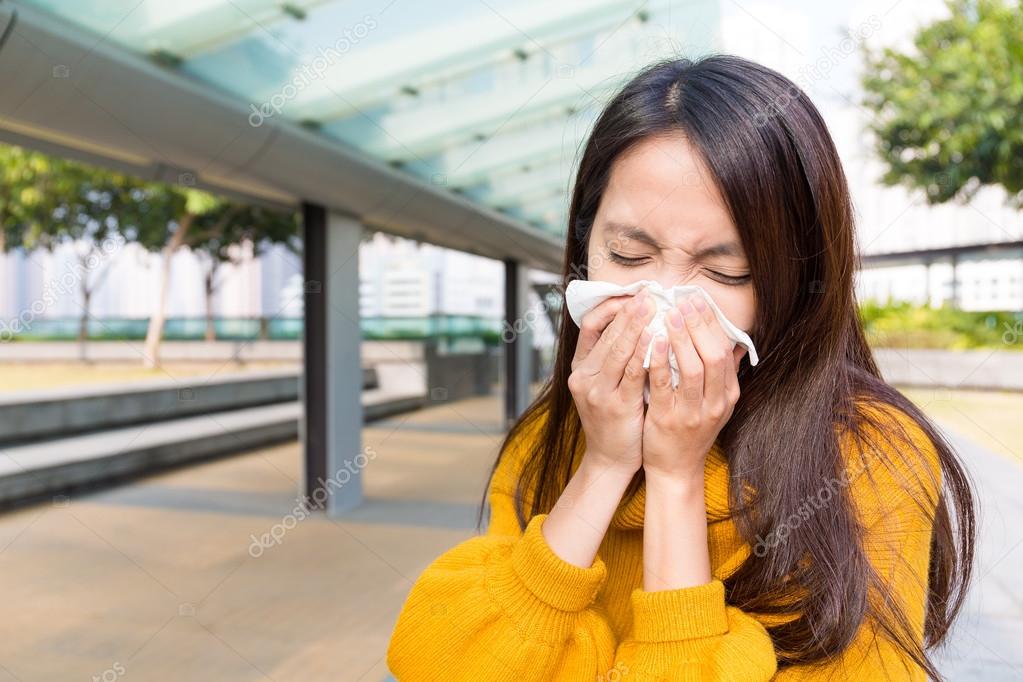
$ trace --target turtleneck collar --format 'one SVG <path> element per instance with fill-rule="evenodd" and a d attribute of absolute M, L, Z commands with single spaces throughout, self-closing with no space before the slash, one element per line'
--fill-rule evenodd
<path fill-rule="evenodd" d="M 705 503 L 708 524 L 730 518 L 728 495 L 728 470 L 726 457 L 716 440 L 707 454 L 705 466 Z M 631 499 L 623 499 L 612 518 L 610 526 L 620 530 L 642 529 L 645 515 L 645 480 Z M 581 461 L 581 456 L 585 449 L 585 437 L 581 436 L 580 447 L 573 461 L 573 473 Z"/>

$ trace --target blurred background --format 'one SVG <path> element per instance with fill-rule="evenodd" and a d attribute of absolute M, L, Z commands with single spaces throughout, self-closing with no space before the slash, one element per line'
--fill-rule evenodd
<path fill-rule="evenodd" d="M 433 557 L 475 533 L 476 511 L 502 435 L 549 374 L 561 300 L 558 277 L 574 170 L 589 129 L 606 100 L 634 71 L 656 59 L 728 51 L 763 63 L 794 79 L 820 107 L 842 156 L 855 202 L 862 267 L 856 276 L 862 318 L 886 378 L 936 419 L 968 464 L 982 505 L 979 558 L 968 608 L 941 659 L 953 680 L 1023 680 L 1023 418 L 1023 20 L 1016 0 L 869 0 L 845 3 L 775 0 L 606 1 L 408 0 L 0 0 L 0 581 L 7 589 L 0 611 L 0 680 L 385 680 L 389 634 L 409 588 Z"/>

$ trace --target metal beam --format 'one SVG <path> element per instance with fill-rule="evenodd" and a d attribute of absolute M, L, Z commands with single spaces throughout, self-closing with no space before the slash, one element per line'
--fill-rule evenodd
<path fill-rule="evenodd" d="M 294 19 L 294 13 L 307 11 L 330 0 L 293 0 L 283 3 L 278 0 L 204 0 L 200 6 L 185 3 L 186 12 L 171 13 L 171 8 L 181 7 L 182 3 L 146 3 L 146 11 L 132 12 L 126 23 L 139 14 L 146 14 L 149 19 L 137 27 L 121 25 L 117 29 L 118 36 L 125 36 L 145 52 L 164 50 L 180 58 L 185 59 L 237 40 L 253 32 L 266 31 L 275 23 Z M 164 16 L 153 17 L 151 12 L 158 7 Z"/>
<path fill-rule="evenodd" d="M 279 21 L 292 19 L 294 15 L 329 0 L 290 0 L 286 3 L 276 0 L 180 0 L 176 2 L 154 2 L 136 3 L 112 2 L 92 3 L 76 12 L 75 19 L 88 28 L 141 53 L 161 52 L 183 59 L 253 33 L 266 30 Z M 60 16 L 68 11 L 67 0 L 32 0 L 31 4 Z"/>
<path fill-rule="evenodd" d="M 861 255 L 861 263 L 864 268 L 889 267 L 894 265 L 923 263 L 932 260 L 955 258 L 962 255 L 979 256 L 995 256 L 1007 251 L 1023 249 L 1023 240 L 970 244 L 895 252 L 865 254 Z"/>
<path fill-rule="evenodd" d="M 297 208 L 303 199 L 358 218 L 365 227 L 501 260 L 514 259 L 541 270 L 558 271 L 560 263 L 561 240 L 491 209 L 476 204 L 444 188 L 400 171 L 320 135 L 277 117 L 254 122 L 244 104 L 87 33 L 20 4 L 15 6 L 16 20 L 0 51 L 0 139 L 123 170 L 147 179 L 177 182 L 214 191 Z"/>

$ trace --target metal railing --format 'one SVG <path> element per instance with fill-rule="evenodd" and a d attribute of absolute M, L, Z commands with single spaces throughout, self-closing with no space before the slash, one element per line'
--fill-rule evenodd
<path fill-rule="evenodd" d="M 495 344 L 500 341 L 501 329 L 500 319 L 466 315 L 433 315 L 424 317 L 365 317 L 360 320 L 363 340 L 405 340 L 473 337 Z M 213 323 L 216 340 L 231 341 L 248 340 L 293 341 L 302 339 L 303 317 L 254 317 L 250 318 L 214 318 Z M 8 332 L 3 338 L 24 341 L 73 341 L 78 340 L 81 322 L 78 317 L 34 319 L 30 322 L 0 322 Z M 87 325 L 87 340 L 141 340 L 145 338 L 148 325 L 148 318 L 89 318 Z M 162 338 L 172 341 L 202 341 L 206 339 L 207 323 L 206 318 L 167 318 Z"/>

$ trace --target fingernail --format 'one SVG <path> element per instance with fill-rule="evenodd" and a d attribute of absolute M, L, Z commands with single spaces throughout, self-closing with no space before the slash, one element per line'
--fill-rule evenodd
<path fill-rule="evenodd" d="M 701 296 L 696 296 L 693 298 L 693 302 L 697 310 L 702 311 L 706 309 L 706 303 Z"/>
<path fill-rule="evenodd" d="M 684 300 L 680 305 L 681 312 L 686 315 L 692 315 L 695 311 L 693 307 L 688 300 Z"/>
<path fill-rule="evenodd" d="M 676 328 L 682 328 L 684 324 L 684 321 L 680 312 L 676 309 L 672 309 L 669 314 L 670 321 L 672 325 Z"/>
<path fill-rule="evenodd" d="M 655 344 L 655 348 L 658 353 L 662 353 L 665 352 L 667 345 L 666 340 L 662 337 L 658 337 Z"/>

